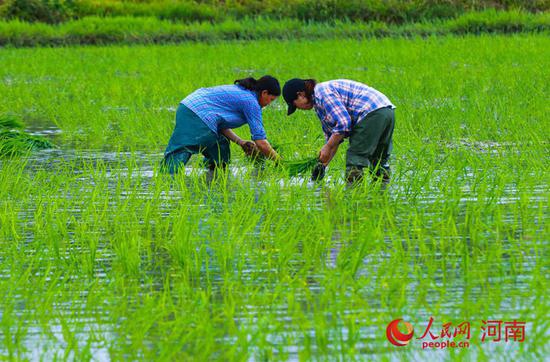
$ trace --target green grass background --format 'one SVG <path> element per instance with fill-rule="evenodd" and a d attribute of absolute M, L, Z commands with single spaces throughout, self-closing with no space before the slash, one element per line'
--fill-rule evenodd
<path fill-rule="evenodd" d="M 378 21 L 354 21 L 333 19 L 329 22 L 306 22 L 293 18 L 279 19 L 266 18 L 226 19 L 220 22 L 196 21 L 185 23 L 149 17 L 120 16 L 116 17 L 87 17 L 54 25 L 42 23 L 30 23 L 19 20 L 0 21 L 0 45 L 9 46 L 34 46 L 95 45 L 119 43 L 128 44 L 177 43 L 190 41 L 213 42 L 224 40 L 255 40 L 264 39 L 281 40 L 356 39 L 364 39 L 376 37 L 426 37 L 438 35 L 493 34 L 535 33 L 548 34 L 550 26 L 549 12 L 533 13 L 517 10 L 504 11 L 486 10 L 488 11 L 467 13 L 450 19 L 429 19 L 412 23 L 394 24 Z"/>

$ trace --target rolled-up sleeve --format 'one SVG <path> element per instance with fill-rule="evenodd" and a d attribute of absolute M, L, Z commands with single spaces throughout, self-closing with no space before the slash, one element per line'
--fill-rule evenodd
<path fill-rule="evenodd" d="M 327 120 L 325 119 L 327 118 L 323 119 L 321 123 L 322 124 L 322 128 L 325 138 L 325 140 L 327 143 L 332 133 L 332 130 L 331 130 L 326 122 Z"/>
<path fill-rule="evenodd" d="M 263 125 L 262 118 L 262 113 L 261 108 L 257 102 L 248 102 L 244 108 L 244 115 L 249 126 L 252 140 L 257 140 L 268 139 Z"/>

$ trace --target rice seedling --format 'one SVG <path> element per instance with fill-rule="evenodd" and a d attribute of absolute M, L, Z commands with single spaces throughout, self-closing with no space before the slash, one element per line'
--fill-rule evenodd
<path fill-rule="evenodd" d="M 2 49 L 0 59 L 0 113 L 18 114 L 31 129 L 59 129 L 54 141 L 61 148 L 0 159 L 0 314 L 0 357 L 7 359 L 260 360 L 440 359 L 445 360 L 490 359 L 542 360 L 548 355 L 548 275 L 549 133 L 546 111 L 548 83 L 542 75 L 549 65 L 549 39 L 539 35 L 403 39 L 229 43 L 164 46 Z M 367 183 L 349 189 L 343 181 L 345 147 L 338 152 L 323 182 L 312 183 L 307 174 L 289 178 L 289 169 L 268 164 L 258 173 L 237 147 L 232 148 L 232 163 L 228 169 L 212 176 L 195 162 L 173 178 L 159 172 L 159 161 L 173 126 L 175 106 L 186 94 L 200 86 L 229 83 L 243 75 L 269 73 L 283 80 L 306 73 L 321 80 L 345 77 L 364 81 L 383 90 L 398 107 L 392 166 L 395 176 L 385 192 Z M 320 124 L 312 113 L 286 117 L 283 101 L 264 109 L 264 122 L 270 142 L 280 145 L 284 160 L 308 160 L 323 146 Z M 425 350 L 420 339 L 432 317 L 430 332 L 440 338 L 444 323 L 471 322 L 470 348 Z M 482 320 L 525 321 L 525 341 L 483 341 Z M 414 339 L 405 347 L 392 346 L 385 335 L 389 321 L 402 317 L 414 326 Z M 6 128 L 20 129 L 16 122 L 2 118 Z M 236 130 L 245 139 L 248 129 Z"/>
<path fill-rule="evenodd" d="M 284 151 L 280 144 L 275 143 L 271 145 L 279 154 L 284 156 L 280 164 L 284 168 L 288 171 L 289 176 L 294 177 L 311 171 L 318 162 L 318 158 L 314 157 L 298 160 L 287 159 Z M 247 157 L 257 166 L 265 166 L 266 159 L 260 154 L 253 154 Z"/>
<path fill-rule="evenodd" d="M 319 162 L 317 157 L 311 157 L 313 158 L 302 159 L 304 160 L 284 161 L 284 165 L 288 170 L 290 176 L 297 176 L 311 171 L 315 166 Z"/>
<path fill-rule="evenodd" d="M 9 115 L 0 115 L 0 157 L 6 157 L 20 155 L 32 151 L 53 148 L 54 144 L 44 137 L 30 135 L 23 131 L 23 125 L 15 116 Z"/>
<path fill-rule="evenodd" d="M 3 130 L 21 129 L 24 127 L 20 120 L 16 117 L 16 116 L 8 114 L 4 114 L 6 115 L 0 115 L 0 129 Z"/>

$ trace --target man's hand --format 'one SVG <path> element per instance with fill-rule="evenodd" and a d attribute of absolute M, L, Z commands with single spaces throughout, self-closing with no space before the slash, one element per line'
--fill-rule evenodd
<path fill-rule="evenodd" d="M 312 171 L 312 175 L 311 180 L 314 181 L 319 181 L 323 179 L 325 175 L 325 169 L 326 167 L 320 162 L 319 161 L 315 167 L 314 167 Z"/>

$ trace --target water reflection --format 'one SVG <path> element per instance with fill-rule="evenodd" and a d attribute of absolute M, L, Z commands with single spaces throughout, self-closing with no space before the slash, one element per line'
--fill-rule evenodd
<path fill-rule="evenodd" d="M 177 247 L 148 235 L 137 234 L 134 239 L 151 241 L 149 252 L 154 256 L 138 255 L 137 274 L 132 277 L 115 251 L 107 230 L 94 229 L 80 234 L 80 237 L 96 238 L 98 242 L 93 253 L 85 240 L 76 240 L 73 231 L 66 236 L 69 245 L 48 269 L 35 268 L 33 276 L 55 289 L 63 282 L 68 286 L 67 294 L 55 296 L 50 311 L 64 322 L 52 318 L 40 324 L 33 315 L 39 307 L 40 289 L 36 289 L 37 297 L 29 303 L 16 293 L 11 295 L 17 315 L 24 320 L 33 321 L 21 338 L 29 353 L 24 356 L 58 356 L 69 348 L 67 328 L 75 330 L 74 337 L 84 348 L 93 335 L 100 335 L 99 342 L 90 342 L 87 347 L 96 359 L 110 359 L 109 349 L 103 344 L 108 340 L 118 348 L 126 342 L 117 329 L 116 304 L 126 297 L 112 294 L 112 283 L 124 290 L 134 283 L 137 291 L 127 303 L 138 308 L 141 298 L 164 293 L 175 303 L 197 293 L 206 295 L 213 310 L 236 298 L 245 305 L 232 316 L 235 323 L 251 337 L 260 334 L 289 359 L 298 359 L 305 343 L 309 343 L 313 352 L 332 357 L 350 342 L 358 353 L 378 358 L 388 353 L 391 359 L 403 357 L 387 350 L 381 327 L 385 318 L 398 313 L 422 321 L 434 313 L 447 318 L 462 318 L 477 301 L 498 306 L 497 312 L 482 316 L 475 314 L 472 318 L 517 314 L 519 318 L 535 320 L 538 309 L 530 310 L 538 296 L 529 296 L 540 259 L 536 245 L 545 247 L 549 242 L 534 235 L 532 242 L 523 239 L 525 250 L 520 263 L 512 257 L 517 249 L 507 249 L 506 243 L 497 246 L 504 249 L 499 258 L 487 259 L 490 249 L 464 235 L 453 237 L 437 235 L 435 225 L 445 220 L 445 212 L 427 208 L 423 224 L 425 238 L 418 238 L 412 231 L 409 237 L 390 229 L 409 229 L 411 209 L 399 207 L 413 201 L 405 199 L 404 185 L 395 182 L 386 192 L 364 186 L 345 188 L 341 179 L 328 177 L 324 183 L 312 183 L 306 178 L 277 179 L 278 197 L 272 212 L 291 215 L 302 208 L 305 216 L 328 217 L 327 225 L 336 224 L 328 241 L 316 245 L 318 252 L 299 239 L 290 253 L 269 239 L 269 233 L 260 231 L 269 221 L 264 208 L 264 194 L 274 191 L 274 182 L 259 169 L 252 170 L 237 164 L 222 172 L 215 172 L 192 166 L 185 169 L 185 173 L 174 178 L 168 177 L 167 188 L 156 194 L 153 185 L 164 180 L 156 170 L 160 154 L 49 150 L 31 157 L 27 164 L 27 171 L 72 172 L 85 190 L 91 190 L 100 182 L 107 182 L 106 190 L 116 190 L 122 180 L 133 186 L 116 193 L 109 207 L 115 209 L 130 197 L 149 201 L 160 198 L 166 203 L 161 217 L 175 221 L 180 217 L 172 212 L 175 200 L 189 202 L 190 212 L 199 212 L 201 216 L 193 232 L 199 236 L 195 239 L 174 240 L 183 249 L 177 261 Z M 246 211 L 230 208 L 241 205 L 232 202 L 243 188 L 250 188 L 251 200 L 247 207 L 255 208 L 259 222 L 246 237 L 258 243 L 234 242 L 210 225 L 210 219 L 225 214 L 241 214 Z M 360 228 L 384 202 L 393 202 L 392 225 L 381 225 L 378 235 Z M 465 182 L 456 200 L 457 212 L 452 222 L 465 224 L 467 207 L 481 201 Z M 78 270 L 66 281 L 59 277 L 74 254 L 89 255 L 90 274 Z M 495 205 L 514 205 L 521 201 L 514 186 L 504 187 Z M 426 207 L 440 201 L 440 195 L 426 190 L 413 199 L 417 207 Z M 90 280 L 96 283 L 95 302 L 103 290 L 111 290 L 100 306 L 88 303 L 90 296 L 86 293 Z M 300 326 L 298 310 L 303 318 L 326 318 L 325 330 Z M 541 186 L 533 189 L 530 195 L 534 207 L 546 200 L 547 190 Z M 33 209 L 18 218 L 28 231 L 33 231 Z M 30 232 L 22 248 L 28 253 L 35 253 L 36 236 Z M 501 273 L 480 273 L 485 279 L 480 281 L 472 271 L 483 266 L 495 269 Z M 235 249 L 235 259 L 223 260 L 223 243 Z M 294 191 L 308 193 L 311 199 L 292 203 Z M 502 218 L 503 227 L 518 229 L 517 218 Z M 219 343 L 236 343 L 236 337 L 229 334 L 219 338 Z M 265 316 L 271 318 L 272 331 L 266 332 L 262 321 Z M 258 256 L 258 249 L 247 249 L 265 243 L 265 257 Z M 6 265 L 2 270 L 3 281 L 12 277 L 10 268 Z M 68 213 L 80 221 L 82 210 L 73 209 Z M 396 311 L 391 304 L 400 299 L 407 301 Z M 52 257 L 48 250 L 43 250 L 42 264 Z M 414 350 L 408 356 L 423 358 L 427 356 Z M 488 233 L 484 239 L 490 247 L 494 234 Z M 363 326 L 350 329 L 347 324 L 350 320 Z M 305 227 L 291 236 L 298 237 L 309 230 Z M 541 228 L 549 215 L 539 215 Z M 426 262 L 422 248 L 434 259 Z M 516 347 L 510 347 L 510 356 L 517 355 Z M 315 343 L 317 338 L 326 341 L 326 346 Z M 0 353 L 7 354 L 8 347 L 0 347 Z M 85 199 L 86 191 L 74 195 Z M 312 262 L 319 254 L 322 263 Z M 431 356 L 448 356 L 435 351 Z M 260 351 L 252 341 L 250 349 Z M 454 250 L 447 245 L 463 245 Z M 485 350 L 492 351 L 497 347 L 489 346 Z M 173 314 L 165 320 L 178 318 Z M 123 225 L 130 229 L 135 225 Z"/>

